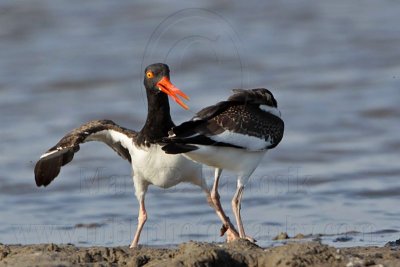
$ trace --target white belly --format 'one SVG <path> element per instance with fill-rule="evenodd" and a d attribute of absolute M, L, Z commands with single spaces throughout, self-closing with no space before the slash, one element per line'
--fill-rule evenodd
<path fill-rule="evenodd" d="M 142 147 L 138 148 L 134 144 L 132 154 L 133 154 L 132 161 L 132 165 L 134 176 L 138 176 L 149 183 L 164 188 L 168 188 L 176 185 L 181 182 L 188 182 L 198 184 L 202 179 L 202 167 L 201 165 L 190 160 L 181 155 L 170 155 L 161 150 L 160 145 L 152 145 L 149 147 Z"/>
<path fill-rule="evenodd" d="M 210 166 L 235 172 L 242 176 L 249 176 L 253 172 L 260 162 L 262 158 L 266 152 L 266 150 L 260 151 L 249 151 L 241 149 L 235 148 L 226 147 L 210 146 L 205 146 L 197 145 L 199 149 L 186 153 L 184 155 L 193 160 Z"/>

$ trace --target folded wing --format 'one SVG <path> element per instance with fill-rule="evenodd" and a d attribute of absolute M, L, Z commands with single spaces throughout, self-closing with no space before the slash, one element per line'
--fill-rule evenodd
<path fill-rule="evenodd" d="M 170 132 L 169 138 L 165 138 L 164 142 L 169 143 L 162 148 L 167 153 L 173 154 L 190 152 L 197 149 L 199 145 L 205 145 L 233 147 L 245 149 L 251 151 L 256 151 L 274 148 L 282 140 L 284 128 L 284 123 L 277 108 L 277 103 L 270 91 L 264 88 L 248 90 L 235 89 L 233 95 L 226 100 L 205 108 L 196 114 L 191 120 L 173 128 Z"/>

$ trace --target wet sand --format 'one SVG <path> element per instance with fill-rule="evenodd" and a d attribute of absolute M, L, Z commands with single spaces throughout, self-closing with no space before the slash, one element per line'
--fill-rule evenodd
<path fill-rule="evenodd" d="M 71 244 L 63 245 L 48 244 L 26 245 L 0 245 L 0 266 L 11 266 L 400 266 L 400 251 L 399 240 L 382 247 L 366 247 L 336 248 L 316 242 L 289 242 L 281 246 L 262 248 L 245 240 L 241 240 L 231 243 L 213 243 L 189 242 L 183 243 L 176 248 L 158 248 L 142 246 L 136 249 L 130 249 L 126 246 L 116 247 L 77 247 Z"/>

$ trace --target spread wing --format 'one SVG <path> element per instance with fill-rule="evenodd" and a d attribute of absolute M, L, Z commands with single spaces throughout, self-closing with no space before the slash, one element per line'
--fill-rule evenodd
<path fill-rule="evenodd" d="M 137 136 L 137 132 L 127 129 L 116 124 L 110 120 L 94 120 L 86 123 L 68 133 L 54 146 L 41 156 L 35 166 L 35 178 L 37 186 L 46 186 L 51 183 L 59 173 L 62 167 L 72 161 L 75 153 L 79 151 L 81 143 L 92 141 L 99 141 L 104 143 L 110 147 L 115 151 L 123 158 L 131 162 L 130 150 L 132 149 L 133 143 Z"/>

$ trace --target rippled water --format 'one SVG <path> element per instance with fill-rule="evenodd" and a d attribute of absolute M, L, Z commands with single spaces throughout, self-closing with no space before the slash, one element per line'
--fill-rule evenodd
<path fill-rule="evenodd" d="M 217 1 L 198 6 L 172 0 L 168 5 L 153 1 L 98 1 L 94 2 L 37 0 L 33 1 L 5 1 L 0 2 L 0 117 L 1 121 L 0 188 L 0 243 L 35 243 L 52 242 L 85 245 L 127 245 L 131 241 L 136 225 L 137 203 L 133 193 L 129 164 L 121 160 L 108 148 L 100 144 L 85 144 L 72 162 L 48 188 L 35 188 L 33 167 L 40 154 L 56 143 L 67 131 L 91 119 L 109 118 L 124 126 L 139 130 L 145 121 L 146 105 L 142 83 L 142 71 L 147 64 L 160 61 L 168 63 L 172 70 L 172 81 L 191 97 L 189 113 L 172 103 L 173 118 L 178 123 L 189 118 L 200 108 L 228 97 L 232 88 L 268 87 L 277 99 L 286 124 L 285 138 L 277 148 L 267 153 L 244 193 L 242 212 L 247 233 L 256 238 L 261 245 L 275 244 L 271 238 L 284 230 L 291 236 L 301 233 L 337 246 L 380 245 L 399 238 L 400 158 L 400 88 L 400 4 L 395 1 L 271 1 L 248 3 Z M 223 241 L 218 235 L 220 222 L 208 206 L 200 189 L 189 185 L 181 185 L 168 190 L 151 187 L 147 195 L 147 208 L 149 215 L 141 240 L 142 245 L 171 245 L 190 240 Z M 223 172 L 221 191 L 224 206 L 231 216 L 230 201 L 235 189 L 235 176 Z M 211 184 L 213 171 L 205 167 L 204 172 Z"/>

